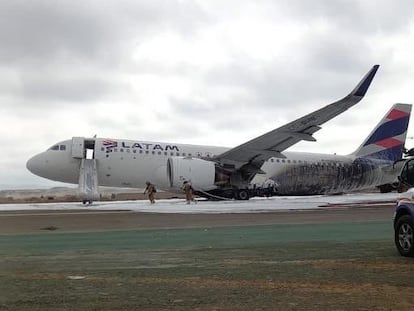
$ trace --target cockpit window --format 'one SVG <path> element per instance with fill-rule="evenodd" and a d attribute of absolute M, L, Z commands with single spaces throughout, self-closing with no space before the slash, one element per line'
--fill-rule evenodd
<path fill-rule="evenodd" d="M 51 147 L 50 146 L 49 150 L 55 150 L 53 151 L 58 150 L 64 151 L 65 149 L 66 151 L 66 145 L 55 145 Z"/>

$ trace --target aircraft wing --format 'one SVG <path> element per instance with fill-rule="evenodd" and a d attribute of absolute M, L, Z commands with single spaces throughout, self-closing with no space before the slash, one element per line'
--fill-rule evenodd
<path fill-rule="evenodd" d="M 330 120 L 356 104 L 364 97 L 380 65 L 374 65 L 371 69 L 351 92 L 351 93 L 342 99 L 335 102 L 285 125 L 229 150 L 215 157 L 215 160 L 225 165 L 229 165 L 236 169 L 244 167 L 253 173 L 253 171 L 259 171 L 263 162 L 272 157 L 284 158 L 285 157 L 281 152 L 302 140 L 311 141 L 316 141 L 312 134 L 321 129 L 320 125 Z"/>

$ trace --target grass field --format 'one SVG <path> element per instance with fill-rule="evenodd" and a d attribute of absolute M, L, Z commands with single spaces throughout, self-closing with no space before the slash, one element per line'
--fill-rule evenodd
<path fill-rule="evenodd" d="M 414 310 L 414 261 L 398 256 L 392 240 L 393 234 L 391 221 L 328 224 L 259 226 L 218 228 L 72 233 L 45 232 L 44 234 L 0 236 L 0 310 L 356 310 Z"/>

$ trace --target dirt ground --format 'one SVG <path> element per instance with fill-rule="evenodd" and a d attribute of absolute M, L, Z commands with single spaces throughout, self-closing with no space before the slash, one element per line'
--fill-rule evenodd
<path fill-rule="evenodd" d="M 290 211 L 255 214 L 225 214 L 217 215 L 136 213 L 128 211 L 20 211 L 0 213 L 0 310 L 266 310 L 414 310 L 414 270 L 411 259 L 398 256 L 393 244 L 392 205 L 376 207 L 369 206 L 310 211 Z"/>

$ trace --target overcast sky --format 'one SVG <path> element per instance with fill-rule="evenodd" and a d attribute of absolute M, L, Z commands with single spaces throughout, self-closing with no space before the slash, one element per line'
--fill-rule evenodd
<path fill-rule="evenodd" d="M 1 115 L 0 142 L 2 153 L 0 160 L 0 188 L 40 187 L 58 185 L 31 174 L 25 167 L 26 160 L 57 142 L 76 136 L 92 136 L 183 143 L 215 145 L 233 147 L 345 96 L 375 63 L 381 66 L 366 97 L 356 106 L 329 122 L 315 135 L 317 142 L 300 142 L 290 150 L 347 154 L 356 149 L 394 102 L 414 103 L 414 4 L 408 0 L 349 0 L 223 1 L 148 0 L 120 1 L 37 1 L 0 0 L 0 111 Z M 414 120 L 407 135 L 414 137 Z M 414 147 L 414 140 L 407 140 L 407 147 Z"/>

